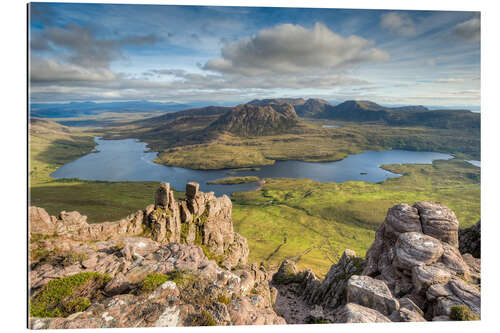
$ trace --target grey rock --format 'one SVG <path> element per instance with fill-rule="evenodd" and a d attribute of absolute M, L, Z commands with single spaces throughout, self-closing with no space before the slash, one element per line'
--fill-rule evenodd
<path fill-rule="evenodd" d="M 399 309 L 399 303 L 392 295 L 386 284 L 382 281 L 371 278 L 367 276 L 362 276 L 354 275 L 347 281 L 347 303 L 354 303 L 376 310 L 385 315 L 389 315 L 393 312 Z"/>
<path fill-rule="evenodd" d="M 422 232 L 420 217 L 417 209 L 407 204 L 403 203 L 392 207 L 388 211 L 385 223 L 385 236 L 389 238 L 397 239 L 400 234 L 408 232 Z"/>
<path fill-rule="evenodd" d="M 189 199 L 194 199 L 198 193 L 199 189 L 199 184 L 195 182 L 188 182 L 186 186 L 186 197 Z"/>
<path fill-rule="evenodd" d="M 364 323 L 387 322 L 392 322 L 389 318 L 377 311 L 354 303 L 348 303 L 337 311 L 335 314 L 335 323 Z"/>
<path fill-rule="evenodd" d="M 165 182 L 162 182 L 159 187 L 155 193 L 155 207 L 168 207 L 169 201 L 170 184 Z"/>
<path fill-rule="evenodd" d="M 329 310 L 334 309 L 342 305 L 346 304 L 346 285 L 350 277 L 356 274 L 360 274 L 363 270 L 364 262 L 361 258 L 357 257 L 356 253 L 350 249 L 346 249 L 337 264 L 332 265 L 324 280 L 320 283 L 313 275 L 308 278 L 306 285 L 302 287 L 304 291 L 304 296 L 309 304 L 318 304 Z"/>
<path fill-rule="evenodd" d="M 412 280 L 417 292 L 425 290 L 430 286 L 434 284 L 446 284 L 451 278 L 451 274 L 446 270 L 438 266 L 426 265 L 422 265 L 418 266 L 414 266 L 412 270 Z"/>
<path fill-rule="evenodd" d="M 443 253 L 443 247 L 437 239 L 417 232 L 409 232 L 400 235 L 396 243 L 395 248 L 396 254 L 394 263 L 396 267 L 410 270 L 415 266 L 425 264 L 430 264 L 438 260 Z"/>
<path fill-rule="evenodd" d="M 393 322 L 424 322 L 426 321 L 424 317 L 418 312 L 409 310 L 410 309 L 405 308 L 401 308 L 398 310 L 393 312 L 389 317 Z"/>
<path fill-rule="evenodd" d="M 35 234 L 53 235 L 56 230 L 56 224 L 54 220 L 52 220 L 48 213 L 42 208 L 37 207 L 33 206 L 29 206 L 29 232 Z"/>
<path fill-rule="evenodd" d="M 414 205 L 418 210 L 422 226 L 423 233 L 433 237 L 451 245 L 452 246 L 458 248 L 458 237 L 459 223 L 453 211 L 445 206 L 435 203 L 422 201 L 424 202 L 416 202 Z"/>

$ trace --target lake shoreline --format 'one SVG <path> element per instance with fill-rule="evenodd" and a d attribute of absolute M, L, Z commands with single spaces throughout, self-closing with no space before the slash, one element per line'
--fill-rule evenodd
<path fill-rule="evenodd" d="M 309 162 L 297 160 L 281 160 L 269 165 L 264 165 L 234 169 L 199 170 L 159 164 L 154 162 L 159 153 L 146 151 L 147 144 L 136 139 L 126 139 L 112 140 L 95 137 L 96 147 L 99 152 L 86 155 L 64 165 L 51 173 L 51 177 L 58 179 L 65 178 L 77 178 L 83 180 L 106 181 L 163 181 L 170 182 L 172 186 L 180 189 L 186 182 L 195 181 L 201 184 L 203 191 L 212 191 L 218 195 L 255 190 L 261 186 L 256 182 L 244 182 L 232 184 L 210 184 L 227 177 L 227 172 L 237 170 L 239 178 L 256 177 L 253 179 L 280 178 L 290 178 L 294 179 L 305 178 L 315 181 L 342 183 L 348 181 L 361 181 L 375 183 L 402 176 L 379 167 L 388 164 L 429 164 L 438 159 L 452 159 L 453 155 L 431 152 L 416 152 L 401 150 L 366 151 L 362 153 L 349 155 L 344 159 L 332 161 Z"/>

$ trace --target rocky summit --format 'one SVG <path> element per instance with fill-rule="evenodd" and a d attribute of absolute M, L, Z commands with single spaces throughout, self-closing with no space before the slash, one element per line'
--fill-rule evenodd
<path fill-rule="evenodd" d="M 202 193 L 197 183 L 186 184 L 186 199 L 176 200 L 168 183 L 161 183 L 154 196 L 155 203 L 119 221 L 87 224 L 86 217 L 77 212 L 62 212 L 57 216 L 51 216 L 41 207 L 29 207 L 30 229 L 30 327 L 34 329 L 75 328 L 249 325 L 309 323 L 393 322 L 480 319 L 480 224 L 461 231 L 454 213 L 446 207 L 432 202 L 417 202 L 413 206 L 402 204 L 392 207 L 376 233 L 374 242 L 363 259 L 348 248 L 323 279 L 318 279 L 311 270 L 299 271 L 292 260 L 285 260 L 276 272 L 258 264 L 247 264 L 249 251 L 245 238 L 234 232 L 231 218 L 232 204 L 227 196 L 215 197 L 213 193 Z"/>
<path fill-rule="evenodd" d="M 288 261 L 283 263 L 273 279 L 273 284 L 278 290 L 277 304 L 287 323 L 316 322 L 384 322 L 454 320 L 463 320 L 480 319 L 480 259 L 458 249 L 480 249 L 480 225 L 460 232 L 461 236 L 459 240 L 459 223 L 454 213 L 446 207 L 439 204 L 428 202 L 419 202 L 411 206 L 407 204 L 396 205 L 388 210 L 387 217 L 376 232 L 375 240 L 364 258 L 359 258 L 352 250 L 346 250 L 337 264 L 333 265 L 324 280 L 318 280 L 311 271 L 298 272 L 294 264 Z M 294 310 L 298 307 L 302 309 L 300 313 Z"/>

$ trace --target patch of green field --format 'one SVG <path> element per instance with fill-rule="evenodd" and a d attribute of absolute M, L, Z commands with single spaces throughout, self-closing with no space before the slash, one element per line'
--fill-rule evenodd
<path fill-rule="evenodd" d="M 158 186 L 158 182 L 102 182 L 70 180 L 69 181 L 59 180 L 54 180 L 49 182 L 31 187 L 31 205 L 42 207 L 51 215 L 58 215 L 62 210 L 71 211 L 75 210 L 88 217 L 88 222 L 91 223 L 107 221 L 115 221 L 139 210 L 154 202 L 154 193 Z"/>
<path fill-rule="evenodd" d="M 122 137 L 134 137 L 146 141 L 152 149 L 159 152 L 156 162 L 167 165 L 196 169 L 217 169 L 251 167 L 271 164 L 278 160 L 297 160 L 315 162 L 340 160 L 351 154 L 361 153 L 366 150 L 405 149 L 417 151 L 434 151 L 454 154 L 462 158 L 473 159 L 480 159 L 480 138 L 477 131 L 472 131 L 409 126 L 389 126 L 381 124 L 367 123 L 335 122 L 343 126 L 339 128 L 324 128 L 320 126 L 326 121 L 309 120 L 289 133 L 254 137 L 240 137 L 226 133 L 213 136 L 200 136 L 195 141 L 195 133 L 203 133 L 203 124 L 196 123 L 197 132 L 190 127 L 192 136 L 185 140 L 173 140 L 161 135 L 155 135 L 155 130 L 136 129 L 132 127 L 124 127 L 110 131 Z M 181 124 L 169 123 L 168 129 L 170 134 L 175 137 L 185 133 L 186 121 Z"/>
<path fill-rule="evenodd" d="M 227 175 L 230 175 L 238 172 L 249 171 L 260 171 L 261 168 L 257 167 L 246 167 L 248 168 L 243 168 L 233 169 L 226 172 Z"/>
<path fill-rule="evenodd" d="M 88 132 L 78 129 L 71 129 L 53 122 L 43 120 L 33 119 L 30 125 L 29 146 L 29 176 L 31 185 L 35 185 L 41 183 L 46 182 L 51 180 L 50 174 L 59 167 L 65 164 L 91 152 L 97 144 L 94 141 L 95 133 Z"/>
<path fill-rule="evenodd" d="M 264 261 L 268 264 L 277 265 L 284 259 L 296 257 L 310 249 L 299 261 L 299 268 L 312 268 L 315 273 L 325 274 L 331 265 L 332 258 L 338 258 L 346 247 L 363 256 L 373 241 L 374 232 L 383 221 L 389 208 L 396 204 L 404 202 L 411 204 L 417 201 L 433 201 L 442 203 L 452 209 L 456 214 L 462 227 L 469 227 L 480 219 L 480 169 L 458 159 L 447 161 L 436 160 L 432 165 L 389 165 L 383 167 L 392 172 L 403 174 L 402 177 L 390 179 L 378 184 L 354 181 L 343 183 L 320 183 L 305 179 L 268 179 L 261 189 L 257 191 L 233 193 L 233 222 L 236 230 L 248 239 L 251 261 Z"/>
<path fill-rule="evenodd" d="M 243 177 L 227 177 L 225 178 L 207 182 L 207 184 L 221 184 L 225 185 L 238 184 L 254 182 L 258 182 L 260 180 L 259 177 L 253 176 L 245 176 Z"/>

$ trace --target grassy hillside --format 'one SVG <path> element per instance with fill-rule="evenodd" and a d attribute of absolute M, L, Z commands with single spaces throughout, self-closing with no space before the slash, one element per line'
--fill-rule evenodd
<path fill-rule="evenodd" d="M 32 185 L 51 180 L 50 175 L 54 170 L 63 165 L 93 151 L 96 144 L 93 140 L 95 133 L 87 132 L 81 129 L 75 129 L 60 125 L 54 122 L 38 119 L 31 119 L 29 130 L 29 169 L 30 181 Z"/>
<path fill-rule="evenodd" d="M 356 154 L 367 150 L 404 149 L 420 151 L 432 151 L 450 153 L 469 159 L 480 159 L 480 137 L 460 130 L 426 128 L 422 127 L 396 127 L 379 124 L 364 124 L 344 122 L 335 122 L 343 128 L 324 128 L 320 126 L 325 121 L 310 121 L 303 127 L 301 132 L 269 136 L 244 138 L 228 134 L 218 136 L 216 140 L 203 143 L 180 145 L 170 147 L 159 142 L 161 137 L 155 139 L 153 148 L 161 151 L 157 158 L 157 162 L 163 164 L 198 169 L 214 169 L 244 167 L 272 164 L 277 160 L 298 160 L 315 162 L 340 160 L 351 154 Z M 143 138 L 146 142 L 150 143 L 150 138 Z"/>
<path fill-rule="evenodd" d="M 462 227 L 470 226 L 480 219 L 480 198 L 479 169 L 466 162 L 454 159 L 447 161 L 436 161 L 431 165 L 388 165 L 383 168 L 405 175 L 377 184 L 363 182 L 329 183 L 320 183 L 305 179 L 266 179 L 266 184 L 258 191 L 233 193 L 234 206 L 233 219 L 236 230 L 247 237 L 249 242 L 251 261 L 264 261 L 268 264 L 277 265 L 284 259 L 292 257 L 300 257 L 299 266 L 312 268 L 316 273 L 325 274 L 331 264 L 331 259 L 340 255 L 345 248 L 351 248 L 363 256 L 373 240 L 374 232 L 384 219 L 388 208 L 402 202 L 413 203 L 417 201 L 427 200 L 441 202 L 455 211 Z"/>

